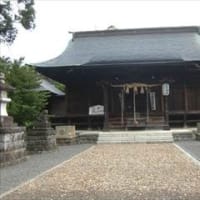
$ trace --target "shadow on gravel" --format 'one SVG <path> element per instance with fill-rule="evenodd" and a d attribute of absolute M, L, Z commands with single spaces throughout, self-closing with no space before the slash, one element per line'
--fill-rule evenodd
<path fill-rule="evenodd" d="M 46 192 L 42 191 L 42 188 L 38 190 L 37 194 L 32 194 L 24 192 L 22 196 L 16 192 L 13 193 L 1 199 L 4 200 L 153 200 L 157 199 L 158 200 L 189 200 L 187 199 L 195 200 L 199 200 L 200 198 L 200 192 L 196 193 L 183 193 L 176 191 L 155 190 L 151 191 L 126 191 L 126 189 L 123 191 L 113 191 L 109 192 L 99 191 L 94 191 L 92 190 L 87 192 L 83 191 L 64 192 L 64 190 L 62 191 L 57 191 L 51 192 L 53 191 Z"/>

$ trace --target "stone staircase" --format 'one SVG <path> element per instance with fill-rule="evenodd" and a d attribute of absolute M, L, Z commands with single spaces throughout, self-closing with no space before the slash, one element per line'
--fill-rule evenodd
<path fill-rule="evenodd" d="M 102 144 L 121 143 L 150 143 L 169 142 L 173 142 L 173 136 L 171 132 L 170 131 L 158 130 L 160 131 L 155 130 L 153 131 L 124 131 L 100 132 L 85 132 L 79 133 L 79 143 L 93 143 Z"/>
<path fill-rule="evenodd" d="M 103 143 L 138 143 L 142 142 L 147 143 L 168 142 L 173 142 L 173 137 L 171 133 L 167 133 L 163 131 L 159 131 L 159 133 L 153 132 L 148 132 L 150 131 L 144 132 L 146 131 L 139 132 L 139 131 L 137 132 L 123 132 L 107 133 L 103 133 L 99 134 L 97 142 L 98 144 Z"/>
<path fill-rule="evenodd" d="M 153 143 L 168 142 L 185 141 L 189 141 L 197 139 L 196 133 L 196 129 L 191 129 L 187 128 L 186 129 L 182 129 L 160 130 L 149 130 L 119 131 L 89 131 L 77 131 L 77 142 L 80 143 L 95 143 L 99 144 L 120 143 Z"/>

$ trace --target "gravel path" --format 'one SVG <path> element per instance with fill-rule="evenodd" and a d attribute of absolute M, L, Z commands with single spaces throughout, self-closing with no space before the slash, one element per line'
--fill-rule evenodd
<path fill-rule="evenodd" d="M 69 159 L 75 155 L 90 147 L 92 145 L 88 145 L 84 144 L 84 145 L 59 146 L 55 151 L 48 152 L 44 152 L 40 154 L 37 154 L 29 156 L 28 160 L 24 162 L 19 163 L 19 164 L 3 168 L 0 169 L 0 194 L 4 193 L 5 192 L 14 187 L 15 187 L 24 182 L 51 168 L 68 159 Z"/>
<path fill-rule="evenodd" d="M 181 142 L 177 142 L 175 143 L 179 146 L 195 158 L 200 161 L 200 141 L 179 141 Z"/>
<path fill-rule="evenodd" d="M 176 200 L 183 199 L 200 200 L 200 167 L 196 165 L 183 153 L 172 144 L 120 144 L 98 145 L 94 146 L 87 151 L 83 153 L 46 174 L 38 178 L 34 181 L 25 185 L 16 191 L 4 197 L 3 200 L 77 200 L 120 200 L 132 200 L 136 199 L 141 200 Z"/>

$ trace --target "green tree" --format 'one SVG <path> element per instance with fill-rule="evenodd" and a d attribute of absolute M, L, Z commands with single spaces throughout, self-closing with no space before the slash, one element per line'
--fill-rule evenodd
<path fill-rule="evenodd" d="M 35 26 L 34 22 L 35 16 L 35 11 L 33 7 L 34 3 L 34 0 L 12 0 L 14 1 L 8 0 L 1 0 L 0 3 L 0 42 L 12 43 L 15 39 L 17 34 L 17 24 L 21 24 L 25 29 L 33 29 Z"/>
<path fill-rule="evenodd" d="M 27 127 L 32 126 L 40 112 L 44 109 L 47 104 L 47 100 L 49 95 L 49 93 L 43 91 L 43 92 L 36 91 L 36 88 L 38 88 L 40 83 L 40 77 L 37 73 L 34 68 L 26 65 L 22 65 L 22 59 L 12 62 L 8 59 L 4 58 L 0 58 L 0 70 L 6 73 L 6 79 L 9 84 L 15 88 L 9 94 L 12 100 L 8 107 L 8 113 L 13 116 L 15 120 L 19 125 L 23 125 Z"/>

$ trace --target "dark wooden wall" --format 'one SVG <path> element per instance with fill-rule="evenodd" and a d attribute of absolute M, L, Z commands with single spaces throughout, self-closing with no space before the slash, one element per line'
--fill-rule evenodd
<path fill-rule="evenodd" d="M 103 105 L 102 88 L 98 86 L 94 87 L 95 86 L 87 87 L 82 86 L 78 87 L 68 87 L 68 101 L 67 99 L 68 107 L 68 113 L 75 114 L 88 114 L 88 110 L 89 106 L 96 105 Z M 187 111 L 200 111 L 200 85 L 190 85 L 186 86 L 187 93 L 185 98 L 184 84 L 170 84 L 170 93 L 168 101 L 169 103 L 169 111 L 185 111 L 185 101 L 187 101 Z M 116 88 L 109 89 L 109 111 L 113 114 L 120 113 L 120 105 L 119 96 L 120 90 Z M 162 112 L 162 103 L 161 88 L 160 87 L 156 88 L 150 90 L 156 92 L 157 112 Z M 125 102 L 128 102 L 128 97 L 129 96 L 125 97 Z M 137 102 L 139 102 L 139 96 L 136 95 Z M 143 106 L 145 105 L 139 105 L 138 108 Z"/>
<path fill-rule="evenodd" d="M 184 110 L 191 111 L 200 111 L 200 85 L 196 84 L 197 85 L 186 85 L 184 89 L 184 84 L 180 85 L 182 84 L 175 85 L 177 84 L 171 84 L 171 92 L 169 98 L 169 110 L 172 111 L 186 111 Z"/>
<path fill-rule="evenodd" d="M 78 86 L 74 86 L 68 87 L 68 92 L 67 107 L 67 112 L 68 114 L 81 115 L 88 115 L 89 109 L 90 106 L 97 105 L 103 105 L 102 88 L 98 86 L 93 86 L 95 85 L 87 86 L 82 85 Z"/>
<path fill-rule="evenodd" d="M 49 114 L 52 114 L 50 115 L 58 117 L 62 116 L 66 116 L 66 101 L 65 96 L 60 96 L 52 95 L 49 99 L 48 103 L 48 107 L 47 107 Z"/>
<path fill-rule="evenodd" d="M 195 111 L 199 110 L 200 112 L 200 85 L 195 87 L 189 86 L 187 90 L 188 90 L 187 95 L 188 93 L 187 99 L 188 97 L 188 110 Z"/>
<path fill-rule="evenodd" d="M 173 122 L 177 121 L 186 123 L 187 119 L 196 122 L 200 119 L 200 72 L 195 69 L 197 71 L 191 71 L 194 69 L 186 69 L 182 66 L 175 67 L 174 65 L 169 67 L 157 68 L 152 68 L 145 71 L 141 69 L 139 73 L 135 73 L 129 68 L 120 68 L 117 75 L 122 83 L 131 82 L 143 82 L 152 84 L 156 84 L 160 85 L 159 87 L 152 88 L 151 91 L 156 91 L 156 111 L 149 110 L 151 115 L 160 116 L 164 116 L 165 109 L 163 97 L 161 91 L 161 84 L 166 81 L 170 81 L 170 94 L 168 98 L 168 106 L 170 118 Z M 88 117 L 88 110 L 90 106 L 97 105 L 104 105 L 103 99 L 103 88 L 99 85 L 94 82 L 100 80 L 95 80 L 94 74 L 89 74 L 93 72 L 88 71 L 87 76 L 88 74 L 88 81 L 81 80 L 77 83 L 70 84 L 65 87 L 67 88 L 66 95 L 67 95 L 66 102 L 66 115 L 69 119 L 71 116 L 84 117 Z M 120 88 L 112 88 L 108 86 L 108 110 L 110 116 L 120 115 L 121 107 L 119 98 Z M 136 100 L 137 104 L 136 112 L 145 111 L 146 107 L 145 103 L 145 94 L 136 96 Z M 115 76 L 116 71 L 112 69 L 107 76 L 108 80 L 106 78 L 105 82 L 113 82 L 112 77 L 116 77 Z M 130 100 L 127 94 L 125 98 L 125 104 L 128 104 Z M 125 107 L 125 112 L 129 113 L 128 112 L 127 107 Z M 101 73 L 101 79 L 105 78 Z M 102 70 L 102 74 L 107 72 Z M 130 112 L 134 108 L 130 107 Z M 80 121 L 79 117 L 76 121 Z M 91 76 L 94 78 L 90 80 Z"/>
<path fill-rule="evenodd" d="M 179 111 L 184 110 L 184 89 L 183 84 L 181 85 L 171 84 L 170 87 L 170 94 L 168 100 L 169 106 L 169 110 L 172 111 Z"/>

